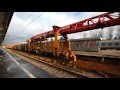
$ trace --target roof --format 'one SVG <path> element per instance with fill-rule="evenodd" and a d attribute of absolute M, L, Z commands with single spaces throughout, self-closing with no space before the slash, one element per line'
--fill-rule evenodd
<path fill-rule="evenodd" d="M 88 38 L 76 39 L 70 39 L 70 41 L 77 41 L 82 40 L 80 41 L 91 40 L 102 40 L 98 37 L 94 38 Z"/>
<path fill-rule="evenodd" d="M 3 41 L 6 34 L 7 30 L 9 26 L 9 24 L 13 15 L 13 12 L 0 12 L 0 45 L 1 45 Z"/>
<path fill-rule="evenodd" d="M 104 43 L 105 42 L 120 42 L 120 39 L 115 39 L 111 40 L 104 40 L 100 41 Z"/>

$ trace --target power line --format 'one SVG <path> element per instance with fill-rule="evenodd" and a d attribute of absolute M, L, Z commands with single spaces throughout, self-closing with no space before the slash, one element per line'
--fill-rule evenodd
<path fill-rule="evenodd" d="M 18 26 L 20 27 L 23 26 L 26 21 L 27 23 L 27 21 L 33 13 L 32 11 L 30 15 L 29 13 L 29 16 L 23 21 L 25 22 L 21 24 L 23 25 Z M 12 34 L 18 33 L 16 32 Z M 17 29 L 16 27 L 15 31 Z"/>
<path fill-rule="evenodd" d="M 78 13 L 72 16 L 71 17 L 61 21 L 59 21 L 59 23 L 70 19 L 80 14 L 80 12 L 78 12 Z M 52 26 L 52 24 L 49 26 L 48 27 Z"/>
<path fill-rule="evenodd" d="M 17 31 L 16 35 L 13 36 L 17 36 L 17 33 L 19 33 L 20 35 L 21 30 L 23 30 L 25 31 L 26 28 L 37 19 L 46 12 L 43 12 L 43 13 L 39 15 L 28 24 L 26 26 L 18 32 Z M 23 32 L 24 31 L 22 31 L 22 32 Z"/>
<path fill-rule="evenodd" d="M 78 13 L 74 15 L 69 18 L 66 19 L 60 22 L 57 23 L 60 23 L 66 21 L 80 14 L 81 13 Z"/>
<path fill-rule="evenodd" d="M 24 23 L 26 20 L 25 18 Z M 24 11 L 23 14 L 24 16 Z M 15 12 L 14 15 L 16 14 Z M 13 28 L 13 27 L 12 26 L 12 28 Z"/>
<path fill-rule="evenodd" d="M 73 15 L 73 16 L 70 17 L 65 19 L 66 20 L 58 21 L 57 24 L 63 22 L 72 18 L 80 14 L 80 12 L 78 12 L 78 13 Z M 49 27 L 53 26 L 53 24 L 52 24 L 47 27 Z M 56 25 L 55 23 L 54 25 Z"/>
<path fill-rule="evenodd" d="M 24 28 L 24 30 L 32 23 L 42 15 L 46 12 L 43 12 L 43 13 L 39 15 L 28 24 L 22 29 L 20 30 L 23 30 Z M 13 40 L 15 37 L 16 36 L 17 36 L 17 33 L 19 33 L 19 35 L 21 31 L 18 32 L 16 33 L 16 35 L 15 34 Z M 12 37 L 12 36 L 11 35 L 11 37 Z"/>
<path fill-rule="evenodd" d="M 46 12 L 43 12 L 43 13 L 39 15 L 28 24 L 23 28 L 24 30 L 37 19 Z M 81 13 L 78 13 L 73 16 L 62 21 L 60 21 L 63 22 L 76 16 L 80 14 Z M 14 39 L 16 35 L 17 36 L 18 31 L 15 36 L 14 34 Z M 27 17 L 27 19 L 28 19 L 28 18 Z M 22 30 L 22 29 L 21 28 L 21 30 Z M 21 31 L 20 30 L 20 32 L 21 32 Z M 59 23 L 60 23 L 60 22 L 59 22 Z"/>
<path fill-rule="evenodd" d="M 41 16 L 46 12 L 44 12 L 38 16 L 27 25 L 24 29 L 25 29 L 32 23 Z"/>
<path fill-rule="evenodd" d="M 64 20 L 56 22 L 56 24 L 58 24 L 62 22 L 66 21 L 80 14 L 79 11 L 78 13 L 68 18 L 67 18 Z M 52 26 L 54 24 L 49 25 Z M 48 27 L 49 27 L 49 26 L 48 25 Z"/>

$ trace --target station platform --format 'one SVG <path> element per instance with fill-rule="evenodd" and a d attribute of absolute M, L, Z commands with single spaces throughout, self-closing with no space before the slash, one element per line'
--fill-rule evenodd
<path fill-rule="evenodd" d="M 93 52 L 81 51 L 72 51 L 77 55 L 91 56 L 102 57 L 108 57 L 115 58 L 119 58 L 120 60 L 120 50 L 101 50 L 97 52 Z"/>
<path fill-rule="evenodd" d="M 55 78 L 55 77 L 47 72 L 32 64 L 28 62 L 13 54 L 4 50 L 4 49 L 0 47 L 0 78 Z"/>

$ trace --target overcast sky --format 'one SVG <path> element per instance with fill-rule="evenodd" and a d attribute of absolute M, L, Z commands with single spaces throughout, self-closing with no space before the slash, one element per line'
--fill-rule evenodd
<path fill-rule="evenodd" d="M 13 15 L 11 22 L 8 29 L 5 37 L 3 45 L 4 44 L 10 44 L 23 43 L 31 37 L 37 34 L 38 34 L 48 31 L 52 30 L 52 26 L 54 25 L 61 26 L 59 27 L 74 23 L 75 22 L 83 20 L 88 18 L 91 17 L 102 14 L 103 13 L 107 13 L 105 12 L 15 12 Z M 72 34 L 68 35 L 70 39 L 71 38 L 81 38 L 82 36 L 82 34 L 78 33 L 74 33 L 76 34 Z"/>

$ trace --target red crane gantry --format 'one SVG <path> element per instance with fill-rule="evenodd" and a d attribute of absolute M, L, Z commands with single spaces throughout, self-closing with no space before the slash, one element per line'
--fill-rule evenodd
<path fill-rule="evenodd" d="M 35 36 L 34 36 L 27 41 L 32 42 L 33 42 L 37 41 L 42 40 L 45 38 L 53 37 L 55 33 L 56 29 L 60 31 L 59 32 L 61 35 L 74 33 L 79 32 L 86 31 L 94 29 L 102 28 L 111 26 L 120 25 L 120 16 L 118 12 L 107 12 L 109 13 L 102 14 L 88 19 L 77 22 L 66 26 L 61 27 L 55 26 L 53 26 L 53 30 L 40 34 L 39 34 Z"/>

